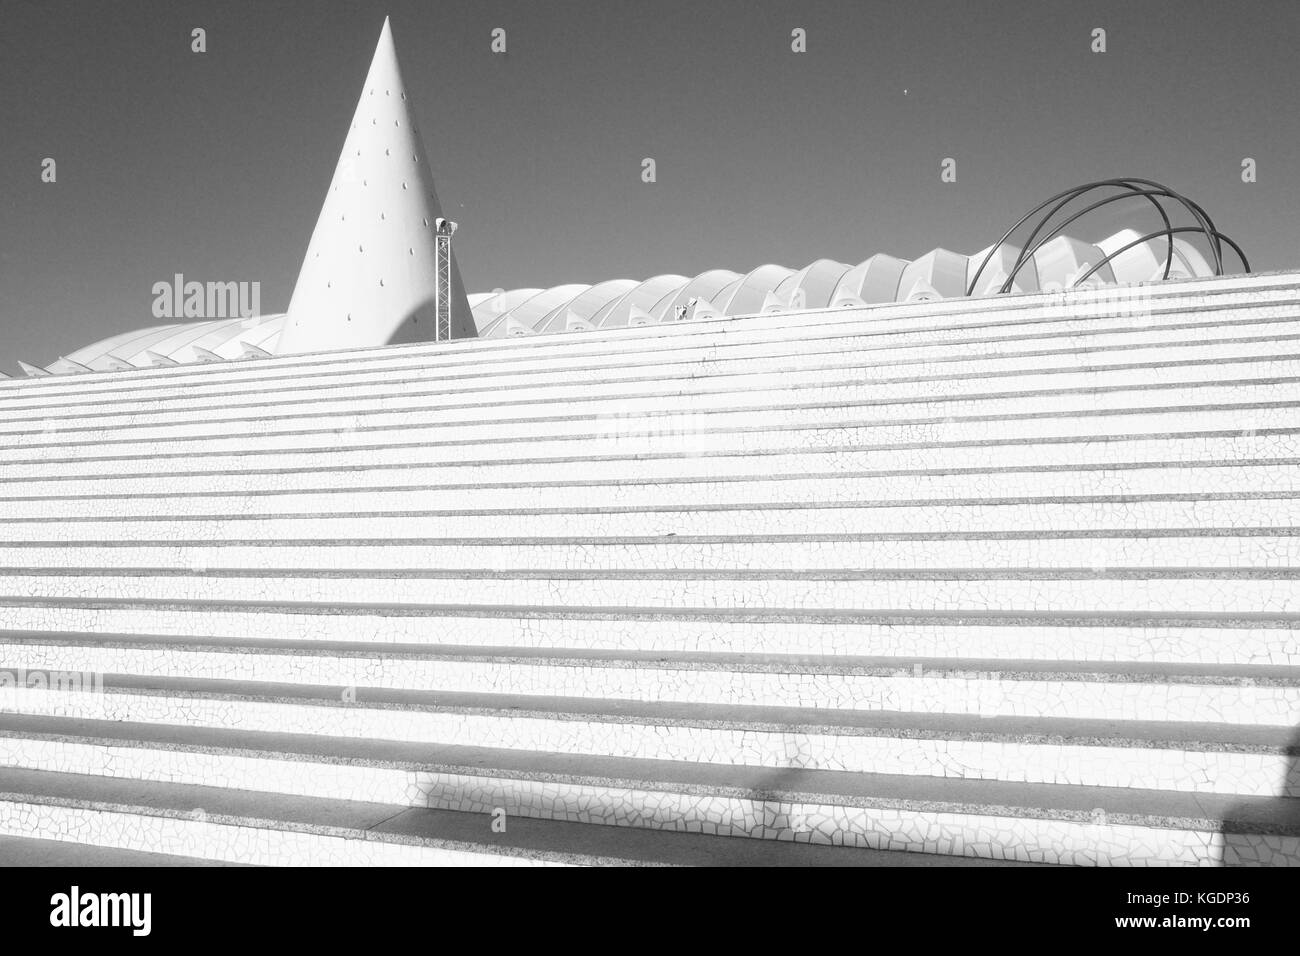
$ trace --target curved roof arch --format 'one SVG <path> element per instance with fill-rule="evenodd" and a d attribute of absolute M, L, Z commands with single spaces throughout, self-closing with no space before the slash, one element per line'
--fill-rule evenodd
<path fill-rule="evenodd" d="M 570 301 L 588 289 L 591 285 L 578 283 L 559 286 L 544 290 L 530 297 L 501 316 L 484 334 L 494 337 L 505 337 L 510 322 L 534 332 L 539 331 L 538 327 L 551 312 L 561 305 Z"/>
<path fill-rule="evenodd" d="M 738 288 L 742 285 L 746 277 L 742 275 L 733 280 L 721 289 L 710 299 L 702 300 L 720 315 L 726 315 L 725 306 L 730 302 Z"/>
<path fill-rule="evenodd" d="M 173 351 L 180 351 L 192 340 L 201 336 L 215 327 L 231 320 L 221 319 L 177 324 L 155 327 L 144 334 L 118 344 L 113 351 L 114 355 L 134 365 L 149 365 L 154 364 L 145 354 L 152 351 L 170 358 Z M 77 352 L 67 356 L 84 364 L 92 364 L 76 358 Z"/>
<path fill-rule="evenodd" d="M 677 310 L 685 306 L 691 298 L 701 298 L 711 302 L 727 286 L 736 280 L 743 278 L 740 274 L 723 268 L 700 273 L 675 292 L 668 293 L 649 311 L 654 318 L 661 322 L 675 320 Z"/>
<path fill-rule="evenodd" d="M 591 286 L 570 300 L 556 306 L 535 328 L 538 333 L 565 331 L 571 318 L 575 318 L 588 322 L 595 313 L 612 301 L 621 297 L 639 284 L 636 280 L 618 279 L 604 282 Z"/>
<path fill-rule="evenodd" d="M 244 342 L 271 351 L 283 328 L 286 318 L 285 314 L 236 320 L 229 325 L 217 328 L 190 343 L 192 346 L 206 349 L 225 358 L 238 358 L 246 352 Z"/>
<path fill-rule="evenodd" d="M 194 346 L 205 349 L 226 358 L 239 358 L 244 352 L 243 341 L 270 351 L 283 327 L 285 315 L 281 313 L 271 315 L 201 321 L 166 325 L 115 335 L 71 353 L 66 358 L 95 370 L 111 370 L 117 367 L 111 356 L 139 367 L 147 367 L 155 363 L 147 354 L 153 352 L 182 364 L 195 361 Z"/>
<path fill-rule="evenodd" d="M 1096 246 L 1106 255 L 1115 254 L 1109 264 L 1117 282 L 1127 283 L 1147 281 L 1158 273 L 1163 274 L 1164 260 L 1168 245 L 1162 238 L 1158 243 L 1150 241 L 1142 242 L 1127 249 L 1123 247 L 1140 239 L 1142 234 L 1131 228 L 1126 228 L 1097 242 Z M 1176 265 L 1181 264 L 1176 252 Z"/>
<path fill-rule="evenodd" d="M 1180 236 L 1174 236 L 1175 255 L 1180 256 L 1187 268 L 1189 276 L 1213 275 L 1213 268 L 1194 243 Z"/>
<path fill-rule="evenodd" d="M 1015 265 L 1015 261 L 1022 250 L 1018 247 L 1006 244 L 997 247 L 989 246 L 968 257 L 965 288 L 970 288 L 975 283 L 975 296 L 996 295 Z M 1039 288 L 1036 267 L 1033 259 L 1028 259 L 1019 269 L 1010 291 L 1017 294 L 1035 291 Z M 983 265 L 983 269 L 977 278 L 975 274 Z"/>
<path fill-rule="evenodd" d="M 239 343 L 246 343 L 273 353 L 282 330 L 287 319 L 287 315 L 283 313 L 267 317 L 263 322 L 241 332 L 235 341 Z"/>
<path fill-rule="evenodd" d="M 480 336 L 485 335 L 489 328 L 505 314 L 534 296 L 544 291 L 539 288 L 525 288 L 488 294 L 472 307 L 473 314 L 477 330 Z"/>
<path fill-rule="evenodd" d="M 784 280 L 793 274 L 793 270 L 783 266 L 772 264 L 765 264 L 753 270 L 742 279 L 729 296 L 718 296 L 714 301 L 715 307 L 724 315 L 746 315 L 760 312 L 765 298 L 771 292 Z"/>
<path fill-rule="evenodd" d="M 919 280 L 943 298 L 961 297 L 965 295 L 965 282 L 967 271 L 968 257 L 942 248 L 936 248 L 909 263 L 900 275 L 897 296 L 902 297 L 909 296 Z"/>
<path fill-rule="evenodd" d="M 96 342 L 69 353 L 66 357 L 83 365 L 94 368 L 99 360 L 120 350 L 127 354 L 132 354 L 139 350 L 132 347 L 133 343 L 181 327 L 177 324 L 173 323 L 124 332 Z"/>
<path fill-rule="evenodd" d="M 647 279 L 617 299 L 608 303 L 592 316 L 592 323 L 602 328 L 622 327 L 628 325 L 631 309 L 636 308 L 651 314 L 656 303 L 665 296 L 681 289 L 690 281 L 687 277 L 674 274 L 663 274 Z"/>
<path fill-rule="evenodd" d="M 1039 247 L 1032 257 L 1035 264 L 1041 287 L 1045 290 L 1071 287 L 1078 278 L 1104 259 L 1106 254 L 1096 245 L 1071 237 L 1062 235 L 1056 237 Z M 1112 284 L 1117 280 L 1109 264 L 1090 277 L 1087 285 Z"/>
<path fill-rule="evenodd" d="M 898 294 L 900 278 L 909 261 L 878 253 L 849 269 L 837 285 L 832 297 L 831 304 L 841 299 L 855 298 L 867 303 L 895 302 Z"/>
<path fill-rule="evenodd" d="M 235 318 L 196 323 L 191 326 L 182 326 L 172 335 L 155 343 L 151 350 L 172 358 L 177 362 L 186 363 L 198 359 L 192 348 L 203 340 L 215 339 L 218 346 L 223 345 L 232 335 L 240 330 L 243 319 Z"/>
<path fill-rule="evenodd" d="M 814 309 L 830 306 L 836 287 L 850 268 L 848 264 L 829 259 L 819 259 L 783 280 L 774 291 L 774 295 L 794 309 L 796 296 L 802 291 L 802 308 Z"/>

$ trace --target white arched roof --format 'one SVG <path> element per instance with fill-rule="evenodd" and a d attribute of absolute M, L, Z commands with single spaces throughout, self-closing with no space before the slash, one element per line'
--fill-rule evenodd
<path fill-rule="evenodd" d="M 194 345 L 226 358 L 236 358 L 244 353 L 243 342 L 271 351 L 283 326 L 284 314 L 269 315 L 165 325 L 114 336 L 68 354 L 67 359 L 95 370 L 110 370 L 116 366 L 111 357 L 115 357 L 140 368 L 156 364 L 148 353 L 152 352 L 182 364 L 196 360 Z"/>
<path fill-rule="evenodd" d="M 544 290 L 537 288 L 527 288 L 502 292 L 485 294 L 475 297 L 480 301 L 471 304 L 477 330 L 480 337 L 486 335 L 489 329 L 508 312 Z"/>
<path fill-rule="evenodd" d="M 619 279 L 605 282 L 592 286 L 570 300 L 557 306 L 536 328 L 539 333 L 564 331 L 571 318 L 576 318 L 589 323 L 592 316 L 604 306 L 621 297 L 639 284 L 636 280 Z"/>
<path fill-rule="evenodd" d="M 867 303 L 893 302 L 897 300 L 899 280 L 908 261 L 883 254 L 876 254 L 848 270 L 837 285 L 831 304 L 840 299 L 858 299 Z"/>
<path fill-rule="evenodd" d="M 591 287 L 586 284 L 569 284 L 544 290 L 528 298 L 507 312 L 489 329 L 482 334 L 491 337 L 505 337 L 510 323 L 537 332 L 541 323 L 553 311 L 560 306 L 566 304 Z"/>
<path fill-rule="evenodd" d="M 120 349 L 130 354 L 139 351 L 132 346 L 134 342 L 178 328 L 178 324 L 168 324 L 119 334 L 82 348 L 68 354 L 67 358 L 92 368 L 108 367 L 103 365 L 103 360 Z"/>
<path fill-rule="evenodd" d="M 592 316 L 592 323 L 603 328 L 627 326 L 631 309 L 636 308 L 651 314 L 656 303 L 667 295 L 676 293 L 690 281 L 687 277 L 673 274 L 666 274 L 653 277 L 644 281 L 618 298 L 608 303 Z"/>
<path fill-rule="evenodd" d="M 964 297 L 968 257 L 939 247 L 909 263 L 903 270 L 899 278 L 897 295 L 900 299 L 908 296 L 919 282 L 932 289 L 942 298 Z"/>
<path fill-rule="evenodd" d="M 828 308 L 838 283 L 850 269 L 848 264 L 828 259 L 819 259 L 783 280 L 774 291 L 780 301 L 794 307 L 797 293 L 802 292 L 802 308 Z"/>
<path fill-rule="evenodd" d="M 974 282 L 974 296 L 996 295 L 1013 269 L 1017 271 L 1011 290 L 1014 294 L 1035 291 L 1039 289 L 1035 264 L 1032 258 L 1027 259 L 1016 269 L 1016 261 L 1021 251 L 1019 247 L 1003 244 L 984 263 L 992 247 L 987 247 L 968 257 L 967 271 L 964 282 L 967 289 Z"/>
<path fill-rule="evenodd" d="M 1104 259 L 1106 254 L 1096 245 L 1068 236 L 1057 236 L 1040 247 L 1033 255 L 1041 288 L 1048 290 L 1072 287 L 1076 281 Z M 1112 284 L 1116 281 L 1114 273 L 1109 264 L 1091 275 L 1086 284 L 1093 285 Z"/>
<path fill-rule="evenodd" d="M 674 293 L 667 294 L 649 311 L 658 321 L 674 321 L 676 310 L 686 305 L 691 298 L 699 298 L 712 302 L 715 296 L 729 284 L 742 278 L 738 273 L 723 269 L 718 269 L 699 274 Z"/>
<path fill-rule="evenodd" d="M 729 315 L 751 314 L 759 312 L 768 293 L 773 292 L 781 282 L 793 274 L 793 270 L 783 266 L 768 264 L 757 268 L 744 277 L 729 296 L 715 298 L 713 304 L 722 314 Z"/>

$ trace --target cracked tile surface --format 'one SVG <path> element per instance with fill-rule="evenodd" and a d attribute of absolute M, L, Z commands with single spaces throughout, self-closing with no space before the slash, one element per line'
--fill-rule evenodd
<path fill-rule="evenodd" d="M 164 806 L 165 787 L 192 787 L 366 804 L 682 833 L 1076 865 L 1300 865 L 1293 801 L 1300 791 L 1300 346 L 1300 280 L 1293 273 L 1050 295 L 814 312 L 796 329 L 781 315 L 444 348 L 424 345 L 0 384 L 0 770 L 77 781 L 77 795 L 0 793 L 0 833 L 272 865 L 593 862 L 378 834 L 363 828 L 179 811 Z M 1122 815 L 1062 809 L 1086 787 L 1105 794 L 1240 799 L 1264 816 L 1249 825 L 1149 808 Z M 876 791 L 754 793 L 731 781 L 758 770 L 880 782 Z M 381 756 L 394 744 L 499 752 L 501 766 L 462 767 Z M 112 781 L 139 781 L 142 806 L 96 798 Z M 991 804 L 978 787 L 1020 786 L 1015 807 Z M 565 775 L 544 771 L 544 755 L 563 755 L 587 769 Z M 42 690 L 52 675 L 90 675 L 81 690 Z M 331 740 L 378 748 L 362 759 Z M 214 732 L 236 735 L 227 744 L 195 743 Z M 299 753 L 284 735 L 318 742 Z"/>

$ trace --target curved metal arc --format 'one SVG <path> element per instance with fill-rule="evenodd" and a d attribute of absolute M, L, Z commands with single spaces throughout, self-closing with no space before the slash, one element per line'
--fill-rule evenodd
<path fill-rule="evenodd" d="M 1187 197 L 1180 197 L 1194 212 L 1193 214 L 1199 213 L 1208 225 L 1210 232 L 1214 237 L 1212 246 L 1212 250 L 1217 250 L 1218 259 L 1221 269 L 1222 257 L 1222 251 L 1221 242 L 1226 241 L 1240 256 L 1241 252 L 1234 242 L 1217 230 L 1217 226 L 1209 215 L 1199 204 Z"/>
<path fill-rule="evenodd" d="M 995 252 L 1009 239 L 1011 235 L 1036 213 L 1050 204 L 1067 195 L 1078 192 L 1079 186 L 1052 196 L 1029 211 L 1019 220 L 992 246 L 977 270 L 968 287 L 967 296 L 972 295 L 974 287 L 983 271 Z"/>
<path fill-rule="evenodd" d="M 1190 199 L 1162 184 L 1149 180 L 1133 178 L 1131 182 L 1168 190 L 1170 197 L 1181 204 L 1197 221 L 1210 246 L 1215 262 L 1215 275 L 1223 274 L 1221 247 L 1215 237 L 1217 230 L 1213 222 L 1201 207 Z M 1171 234 L 1167 253 L 1166 268 L 1163 278 L 1167 279 L 1172 261 L 1173 247 Z M 1173 228 L 1168 218 L 1164 216 L 1166 229 Z"/>
<path fill-rule="evenodd" d="M 1028 242 L 1033 240 L 1032 234 L 1023 251 L 1023 261 L 1018 261 L 999 293 L 1009 292 L 1015 277 L 1021 267 L 1033 258 L 1040 248 L 1059 234 L 1071 223 L 1095 209 L 1113 202 L 1143 196 L 1149 197 L 1160 196 L 1174 198 L 1174 194 L 1166 188 L 1139 190 L 1134 188 L 1132 192 L 1116 194 L 1099 201 L 1077 212 L 1058 225 L 1054 230 L 1036 243 L 1032 248 L 1028 248 Z M 1172 234 L 1170 234 L 1165 273 L 1163 277 L 1167 280 L 1172 262 L 1173 246 Z M 1172 224 L 1163 208 L 1156 202 L 1156 207 L 1161 213 L 1167 231 L 1173 229 Z M 1061 206 L 1056 209 L 1040 223 L 1040 229 Z"/>
<path fill-rule="evenodd" d="M 1087 212 L 1121 199 L 1142 196 L 1155 207 L 1164 223 L 1166 229 L 1153 231 L 1140 240 L 1128 244 L 1107 256 L 1084 276 L 1090 276 L 1105 264 L 1109 264 L 1118 253 L 1139 244 L 1162 236 L 1168 240 L 1163 278 L 1168 279 L 1172 267 L 1174 248 L 1173 236 L 1177 233 L 1199 232 L 1206 237 L 1216 276 L 1224 274 L 1223 245 L 1228 244 L 1241 261 L 1244 269 L 1249 273 L 1249 263 L 1239 246 L 1227 236 L 1220 232 L 1213 220 L 1198 203 L 1157 182 L 1137 177 L 1125 177 L 1094 182 L 1063 191 L 1040 203 L 1022 217 L 989 249 L 966 288 L 967 296 L 973 295 L 979 280 L 992 258 L 1014 233 L 1033 217 L 1049 206 L 1054 207 L 1038 221 L 1018 254 L 1012 269 L 999 291 L 1004 294 L 1010 290 L 1019 271 L 1045 243 Z M 1040 241 L 1036 241 L 1039 234 L 1066 205 L 1091 191 L 1109 187 L 1127 191 L 1092 204 L 1066 220 Z M 1165 208 L 1157 197 L 1175 200 L 1198 223 L 1196 227 L 1174 227 Z"/>
<path fill-rule="evenodd" d="M 1073 282 L 1071 288 L 1077 287 L 1106 265 L 1113 259 L 1127 250 L 1143 243 L 1162 236 L 1168 236 L 1171 240 L 1174 233 L 1204 232 L 1199 226 L 1185 226 L 1152 232 L 1124 245 L 1106 256 L 1096 265 Z M 1249 265 L 1243 252 L 1233 240 L 1225 235 L 1213 230 L 1214 241 L 1226 242 L 1236 253 L 1241 260 L 1244 271 L 1249 272 Z"/>
<path fill-rule="evenodd" d="M 1120 195 L 1120 198 L 1127 198 L 1139 192 L 1136 184 L 1149 185 L 1164 189 L 1160 184 L 1142 180 L 1127 178 L 1088 184 L 1077 188 L 1073 194 L 1055 205 L 1046 215 L 1041 218 L 1027 239 L 1018 256 L 1010 277 L 1002 286 L 999 293 L 1005 293 L 1010 291 L 1015 275 L 1032 254 L 1026 251 L 1040 232 L 1062 208 L 1089 192 L 1096 189 L 1113 187 L 1127 189 L 1129 193 Z M 1160 214 L 1167 228 L 1172 228 L 1172 224 L 1162 206 L 1153 198 L 1149 200 Z"/>
<path fill-rule="evenodd" d="M 1050 219 L 1059 208 L 1080 195 L 1094 189 L 1112 186 L 1136 191 L 1134 184 L 1163 188 L 1167 188 L 1156 182 L 1137 178 L 1120 178 L 1093 182 L 1063 191 L 1045 200 L 1028 212 L 1009 229 L 990 249 L 968 285 L 967 295 L 973 295 L 975 287 L 986 266 L 996 251 L 1010 238 L 1012 234 L 1038 212 L 1055 202 L 1064 199 L 1045 219 Z M 1162 215 L 1168 228 L 1171 225 L 1161 206 L 1152 199 L 1153 204 Z"/>

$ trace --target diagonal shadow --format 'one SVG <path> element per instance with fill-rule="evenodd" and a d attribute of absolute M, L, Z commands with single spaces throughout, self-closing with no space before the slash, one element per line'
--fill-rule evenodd
<path fill-rule="evenodd" d="M 1220 825 L 1223 842 L 1222 866 L 1300 866 L 1300 726 L 1293 731 L 1284 751 L 1285 763 L 1274 797 L 1254 798 L 1232 805 L 1224 815 Z"/>

